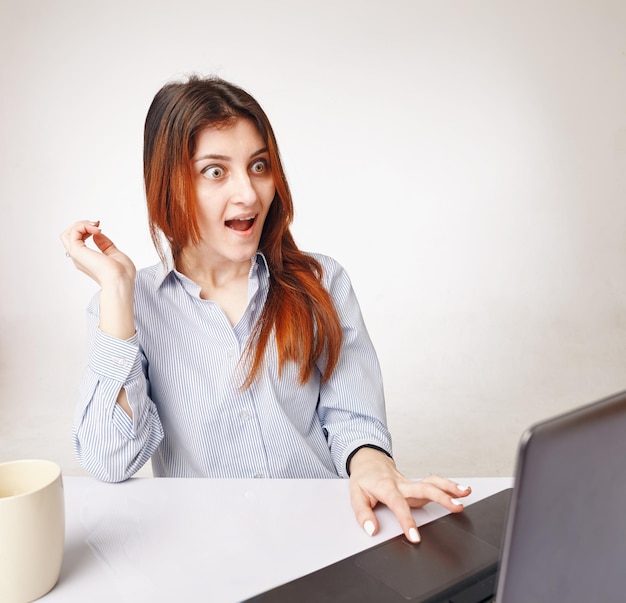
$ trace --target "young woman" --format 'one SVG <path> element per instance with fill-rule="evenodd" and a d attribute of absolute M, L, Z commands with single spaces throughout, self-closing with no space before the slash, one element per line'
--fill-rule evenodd
<path fill-rule="evenodd" d="M 150 459 L 156 476 L 185 477 L 350 478 L 351 501 L 359 524 L 371 535 L 379 529 L 373 509 L 379 501 L 392 508 L 409 540 L 420 540 L 410 509 L 434 500 L 455 513 L 464 508 L 457 500 L 471 491 L 437 475 L 413 483 L 399 473 L 392 458 L 379 365 L 347 274 L 331 257 L 300 252 L 289 231 L 294 209 L 271 124 L 261 107 L 247 92 L 221 79 L 191 77 L 187 82 L 166 84 L 154 98 L 145 122 L 144 173 L 150 231 L 162 262 L 137 272 L 131 260 L 103 233 L 98 222 L 79 221 L 62 233 L 63 244 L 77 268 L 95 280 L 101 289 L 89 305 L 90 347 L 88 366 L 82 382 L 74 430 L 75 451 L 83 467 L 101 480 L 120 481 L 129 478 Z M 96 248 L 85 245 L 91 237 Z"/>

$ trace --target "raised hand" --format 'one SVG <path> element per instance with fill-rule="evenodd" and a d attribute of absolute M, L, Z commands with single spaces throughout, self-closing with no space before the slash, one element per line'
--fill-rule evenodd
<path fill-rule="evenodd" d="M 112 336 L 122 339 L 127 339 L 133 336 L 135 332 L 133 308 L 134 304 L 134 282 L 136 269 L 130 258 L 120 251 L 108 237 L 102 233 L 98 222 L 84 220 L 75 223 L 60 235 L 67 254 L 72 260 L 77 268 L 98 283 L 101 288 L 99 299 L 100 305 L 100 319 L 99 326 L 102 331 Z M 97 249 L 90 248 L 85 242 L 91 237 Z"/>
<path fill-rule="evenodd" d="M 88 275 L 102 287 L 120 280 L 130 283 L 134 281 L 136 269 L 130 258 L 120 251 L 108 237 L 101 232 L 99 222 L 85 221 L 76 222 L 61 234 L 61 238 L 67 253 L 78 269 Z M 98 250 L 88 247 L 86 241 L 91 237 Z"/>

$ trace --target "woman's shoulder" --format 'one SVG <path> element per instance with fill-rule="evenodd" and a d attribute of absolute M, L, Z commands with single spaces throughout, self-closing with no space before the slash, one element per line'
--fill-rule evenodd
<path fill-rule="evenodd" d="M 342 264 L 336 258 L 316 252 L 304 252 L 317 261 L 322 268 L 322 281 L 325 286 L 328 287 L 332 285 L 332 283 L 343 282 L 349 283 L 350 281 L 348 273 Z"/>
<path fill-rule="evenodd" d="M 153 265 L 142 268 L 137 270 L 135 282 L 135 286 L 142 289 L 157 290 L 167 277 L 170 271 L 160 262 Z"/>
<path fill-rule="evenodd" d="M 305 254 L 311 257 L 317 261 L 322 267 L 326 272 L 326 270 L 333 271 L 344 270 L 342 265 L 333 257 L 320 253 L 316 252 L 312 252 L 306 251 Z"/>
<path fill-rule="evenodd" d="M 163 269 L 163 265 L 160 262 L 155 264 L 138 269 L 136 275 L 138 279 L 143 280 L 154 280 L 159 272 Z"/>

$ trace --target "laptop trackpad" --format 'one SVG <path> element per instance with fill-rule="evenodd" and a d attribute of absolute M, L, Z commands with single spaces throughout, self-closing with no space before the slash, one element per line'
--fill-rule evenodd
<path fill-rule="evenodd" d="M 455 585 L 460 581 L 497 563 L 499 558 L 499 549 L 447 523 L 440 521 L 420 527 L 422 542 L 416 545 L 410 543 L 402 536 L 359 554 L 355 558 L 355 564 L 407 599 L 422 600 L 439 593 Z"/>

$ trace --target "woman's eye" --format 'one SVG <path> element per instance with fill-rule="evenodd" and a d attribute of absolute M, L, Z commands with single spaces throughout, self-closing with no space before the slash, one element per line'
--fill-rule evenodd
<path fill-rule="evenodd" d="M 216 166 L 210 166 L 205 168 L 202 173 L 209 178 L 213 179 L 217 179 L 221 178 L 224 174 L 223 168 Z"/>
<path fill-rule="evenodd" d="M 254 173 L 259 174 L 265 172 L 268 168 L 267 161 L 265 160 L 261 160 L 254 162 L 251 167 L 251 171 Z"/>

